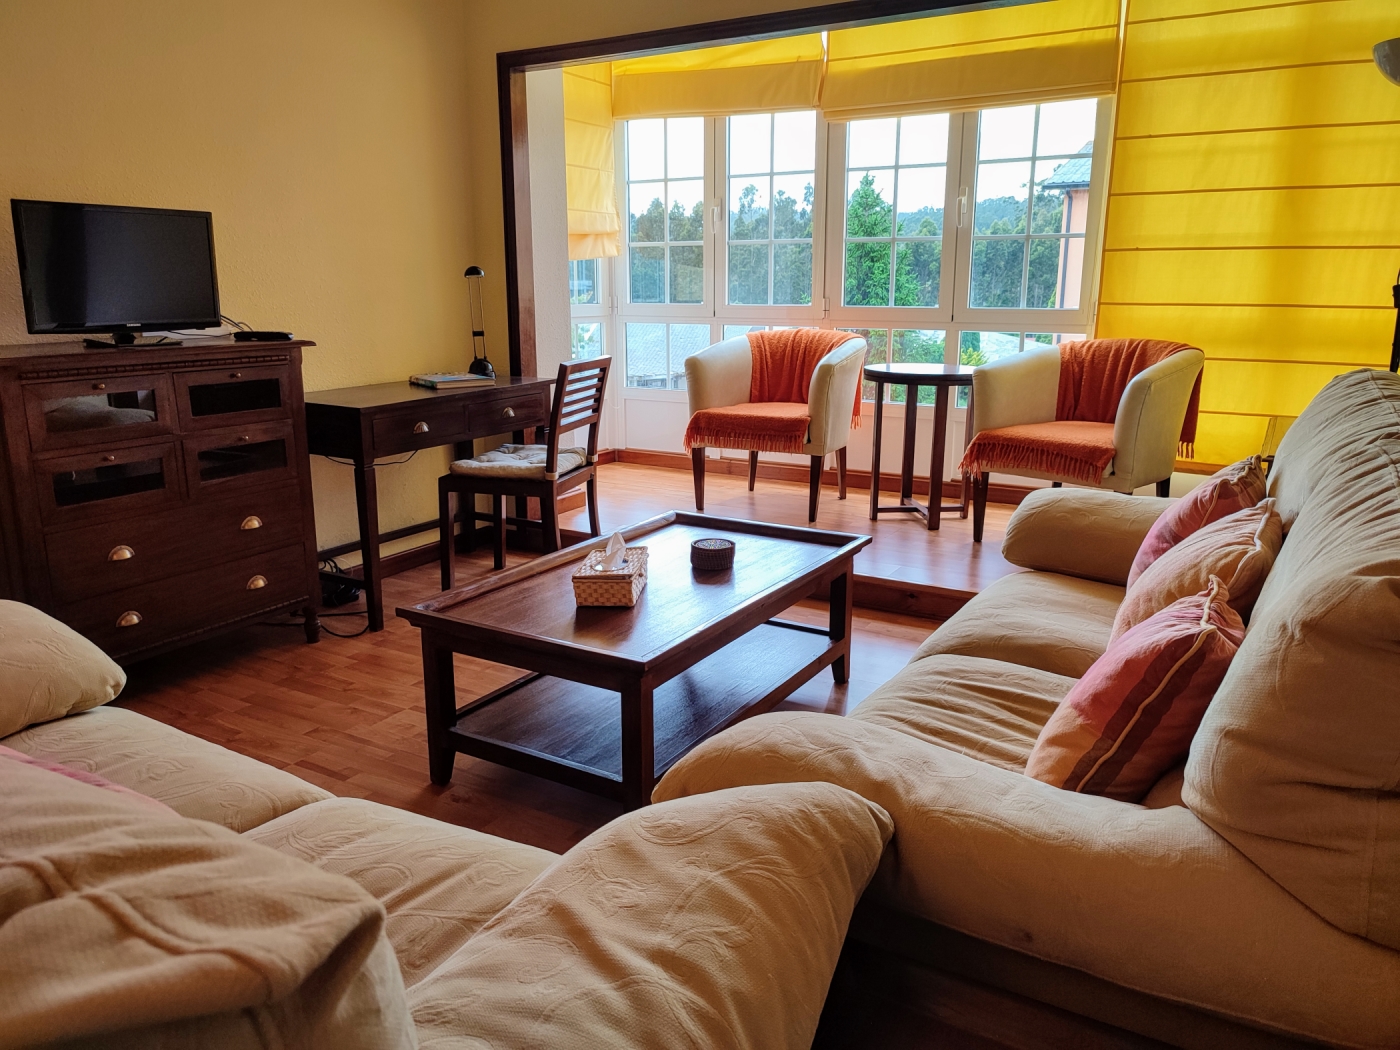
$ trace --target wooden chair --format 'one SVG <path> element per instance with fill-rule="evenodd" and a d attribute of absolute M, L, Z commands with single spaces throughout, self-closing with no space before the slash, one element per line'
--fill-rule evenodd
<path fill-rule="evenodd" d="M 611 360 L 610 356 L 560 364 L 555 387 L 551 417 L 542 444 L 520 445 L 508 444 L 476 457 L 452 462 L 450 472 L 439 479 L 441 584 L 445 591 L 453 586 L 453 524 L 460 506 L 466 550 L 475 550 L 476 521 L 489 520 L 494 524 L 494 569 L 505 567 L 506 526 L 541 529 L 546 553 L 561 548 L 557 506 L 558 496 L 581 485 L 585 485 L 591 537 L 600 534 L 595 472 L 599 423 Z M 507 499 L 538 498 L 541 520 L 506 516 Z M 562 434 L 587 426 L 586 448 L 559 448 Z M 475 496 L 491 495 L 493 511 L 488 515 L 476 511 Z"/>

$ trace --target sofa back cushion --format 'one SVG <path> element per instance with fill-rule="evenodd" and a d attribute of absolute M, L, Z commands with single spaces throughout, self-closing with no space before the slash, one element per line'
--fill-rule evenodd
<path fill-rule="evenodd" d="M 1400 379 L 1386 372 L 1358 371 L 1334 379 L 1306 409 L 1281 445 L 1269 488 L 1291 530 L 1254 610 L 1248 634 L 1198 732 L 1186 770 L 1183 799 L 1190 808 L 1303 903 L 1343 930 L 1400 950 Z"/>
<path fill-rule="evenodd" d="M 125 672 L 93 643 L 57 620 L 26 604 L 0 599 L 0 739 L 31 725 L 56 719 L 110 702 L 120 693 L 126 682 Z"/>

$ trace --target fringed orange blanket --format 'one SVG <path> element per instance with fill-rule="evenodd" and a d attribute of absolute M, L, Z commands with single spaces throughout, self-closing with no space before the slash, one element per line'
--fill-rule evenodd
<path fill-rule="evenodd" d="M 811 419 L 807 406 L 808 390 L 817 365 L 833 349 L 856 336 L 851 333 L 805 328 L 748 333 L 752 363 L 749 403 L 698 411 L 690 418 L 683 447 L 715 447 L 775 452 L 802 453 Z M 858 384 L 853 409 L 852 426 L 859 426 L 860 392 Z"/>
<path fill-rule="evenodd" d="M 1147 339 L 1102 339 L 1062 344 L 1055 422 L 992 429 L 980 432 L 966 451 L 960 466 L 966 475 L 1001 470 L 1029 470 L 1098 485 L 1115 454 L 1111 433 L 1122 395 L 1132 378 L 1147 368 L 1190 346 L 1182 343 Z M 1185 457 L 1193 455 L 1199 407 L 1200 378 L 1198 374 L 1180 432 L 1180 450 Z"/>

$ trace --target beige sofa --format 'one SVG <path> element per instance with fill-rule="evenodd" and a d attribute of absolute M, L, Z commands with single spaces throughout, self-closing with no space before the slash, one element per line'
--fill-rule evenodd
<path fill-rule="evenodd" d="M 877 865 L 892 829 L 887 814 L 852 792 L 829 785 L 781 785 L 655 806 L 620 817 L 563 856 L 358 799 L 334 797 L 299 778 L 119 707 L 105 706 L 125 682 L 121 671 L 85 640 L 29 607 L 0 602 L 0 734 L 0 744 L 27 757 L 0 756 L 0 1047 L 301 1047 L 307 1050 L 391 1050 L 395 1048 L 804 1047 L 811 1043 L 852 910 Z M 32 759 L 103 778 L 121 788 L 84 783 Z"/>
<path fill-rule="evenodd" d="M 1041 727 L 1069 688 L 1104 651 L 1134 552 L 1166 501 L 1091 490 L 1045 490 L 1028 497 L 1009 521 L 1004 554 L 1025 569 L 988 587 L 927 639 L 908 666 L 844 718 L 819 714 L 769 714 L 738 725 L 700 746 L 668 772 L 653 794 L 660 801 L 741 784 L 823 780 L 844 785 L 886 808 L 895 820 L 895 839 L 852 932 L 914 961 L 953 969 L 1169 1042 L 1188 1046 L 1324 1044 L 1374 1048 L 1400 1046 L 1400 378 L 1361 370 L 1334 379 L 1297 420 L 1280 447 L 1268 484 L 1288 532 L 1239 651 L 1194 740 L 1188 762 L 1162 779 L 1140 805 L 1062 791 L 1021 773 Z"/>

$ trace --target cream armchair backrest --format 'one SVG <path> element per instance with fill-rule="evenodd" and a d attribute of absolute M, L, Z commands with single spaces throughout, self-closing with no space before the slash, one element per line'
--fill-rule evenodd
<path fill-rule="evenodd" d="M 844 342 L 822 358 L 814 372 L 808 388 L 808 403 L 811 420 L 803 454 L 821 456 L 846 446 L 849 438 L 852 411 L 867 347 L 866 340 L 857 337 Z M 692 415 L 699 410 L 748 403 L 752 376 L 752 352 L 746 336 L 738 336 L 712 345 L 685 360 L 689 410 Z"/>

